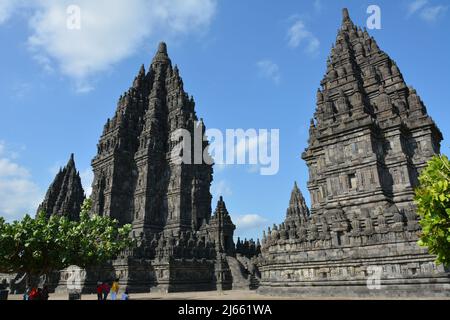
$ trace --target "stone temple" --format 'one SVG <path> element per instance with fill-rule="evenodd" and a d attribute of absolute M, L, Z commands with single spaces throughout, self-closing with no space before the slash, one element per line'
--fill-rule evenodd
<path fill-rule="evenodd" d="M 93 160 L 94 179 L 92 197 L 94 213 L 110 216 L 117 219 L 122 223 L 132 223 L 136 234 L 144 233 L 173 232 L 198 230 L 205 221 L 209 220 L 211 213 L 211 196 L 209 190 L 212 180 L 212 165 L 204 163 L 197 165 L 178 165 L 171 161 L 171 153 L 175 144 L 171 141 L 171 133 L 180 128 L 188 130 L 193 138 L 195 130 L 204 124 L 199 123 L 194 109 L 195 105 L 193 98 L 188 96 L 183 89 L 183 83 L 177 67 L 172 68 L 171 62 L 167 54 L 166 45 L 162 42 L 147 74 L 142 66 L 131 88 L 119 100 L 116 112 L 112 119 L 108 119 L 98 146 L 98 154 Z M 204 141 L 204 149 L 208 141 Z"/>
<path fill-rule="evenodd" d="M 177 66 L 173 67 L 167 52 L 166 44 L 161 43 L 148 71 L 142 65 L 130 89 L 120 97 L 114 116 L 106 122 L 98 146 L 98 152 L 92 161 L 94 176 L 91 198 L 92 202 L 92 213 L 117 219 L 121 225 L 132 224 L 132 237 L 137 240 L 138 247 L 122 253 L 117 259 L 106 265 L 88 270 L 84 285 L 85 291 L 92 291 L 99 280 L 119 278 L 121 285 L 135 292 L 161 291 L 165 292 L 243 288 L 256 287 L 258 282 L 256 270 L 248 271 L 251 259 L 261 247 L 253 242 L 238 243 L 237 249 L 233 239 L 235 227 L 221 197 L 212 216 L 210 187 L 213 177 L 212 158 L 203 159 L 199 162 L 179 163 L 173 152 L 181 142 L 173 139 L 173 133 L 180 129 L 190 133 L 190 144 L 182 140 L 183 146 L 195 147 L 199 142 L 195 139 L 196 134 L 200 136 L 201 150 L 207 150 L 208 146 L 203 121 L 199 121 L 195 112 L 195 102 L 185 91 Z M 69 275 L 63 270 L 56 289 L 65 289 Z M 48 212 L 59 212 L 60 208 L 50 208 Z M 77 205 L 82 203 L 81 197 Z"/>
<path fill-rule="evenodd" d="M 235 226 L 221 197 L 212 214 L 210 187 L 213 177 L 212 161 L 203 158 L 197 165 L 175 162 L 173 151 L 181 142 L 172 138 L 178 128 L 189 132 L 193 140 L 187 145 L 196 147 L 195 132 L 204 138 L 205 127 L 202 120 L 198 121 L 193 98 L 186 94 L 177 66 L 173 67 L 165 44 L 161 43 L 148 71 L 142 66 L 130 89 L 120 97 L 115 114 L 105 124 L 92 165 L 94 173 L 92 200 L 92 213 L 115 218 L 122 224 L 131 224 L 138 246 L 121 254 L 112 262 L 87 270 L 83 291 L 93 291 L 98 280 L 119 278 L 122 286 L 136 292 L 161 291 L 165 292 L 228 289 L 255 289 L 264 294 L 287 294 L 311 296 L 450 296 L 450 279 L 448 270 L 434 264 L 434 257 L 417 244 L 420 228 L 413 199 L 420 171 L 431 157 L 439 152 L 442 135 L 415 90 L 407 86 L 397 65 L 385 52 L 381 51 L 373 37 L 353 24 L 345 8 L 342 23 L 328 61 L 326 74 L 317 93 L 317 106 L 310 126 L 308 146 L 302 156 L 309 169 L 308 187 L 311 197 L 310 209 L 296 183 L 293 188 L 285 221 L 264 233 L 262 245 L 254 241 L 233 241 Z M 58 174 L 39 210 L 50 214 L 65 214 L 75 220 L 85 196 L 72 156 L 66 168 Z M 54 282 L 55 290 L 65 290 L 69 274 L 63 270 Z M 200 148 L 208 150 L 208 142 L 203 138 Z"/>
<path fill-rule="evenodd" d="M 381 51 L 376 42 L 369 34 L 353 24 L 348 12 L 344 8 L 342 24 L 328 60 L 326 74 L 317 93 L 317 108 L 310 126 L 308 146 L 302 156 L 309 169 L 308 187 L 311 197 L 311 211 L 307 207 L 297 185 L 293 190 L 285 222 L 268 230 L 264 236 L 259 268 L 262 276 L 260 292 L 271 294 L 297 294 L 314 296 L 377 295 L 385 296 L 414 294 L 418 296 L 449 295 L 450 284 L 449 273 L 434 264 L 434 257 L 417 245 L 420 228 L 413 199 L 419 172 L 434 154 L 439 153 L 442 136 L 416 91 L 407 86 L 397 65 L 385 52 Z"/>
<path fill-rule="evenodd" d="M 65 214 L 70 220 L 78 220 L 81 208 L 85 198 L 85 194 L 82 185 L 80 175 L 76 168 L 73 154 L 72 154 L 66 166 L 60 169 L 51 185 L 50 186 L 43 202 L 38 208 L 37 212 L 45 212 L 48 216 Z"/>

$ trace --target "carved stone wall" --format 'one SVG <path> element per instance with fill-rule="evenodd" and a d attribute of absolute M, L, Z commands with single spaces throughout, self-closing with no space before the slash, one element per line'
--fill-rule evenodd
<path fill-rule="evenodd" d="M 342 24 L 327 63 L 327 71 L 317 95 L 317 109 L 311 122 L 308 146 L 302 156 L 309 168 L 308 188 L 311 196 L 311 211 L 307 207 L 296 185 L 293 191 L 285 222 L 268 230 L 264 237 L 259 265 L 262 276 L 260 292 L 269 293 L 286 293 L 316 295 L 403 295 L 407 294 L 449 295 L 450 281 L 448 271 L 434 265 L 434 258 L 416 244 L 420 228 L 413 199 L 420 171 L 434 154 L 439 152 L 442 136 L 415 90 L 407 86 L 395 62 L 379 48 L 373 37 L 353 24 L 345 8 Z M 375 269 L 382 287 L 374 290 L 368 282 L 374 278 Z"/>
<path fill-rule="evenodd" d="M 44 212 L 49 217 L 53 215 L 62 215 L 67 217 L 71 220 L 78 220 L 82 204 L 83 204 L 85 197 L 84 191 L 81 183 L 81 179 L 79 173 L 76 168 L 73 154 L 72 154 L 66 166 L 60 169 L 48 190 L 43 201 L 39 206 L 36 213 Z"/>

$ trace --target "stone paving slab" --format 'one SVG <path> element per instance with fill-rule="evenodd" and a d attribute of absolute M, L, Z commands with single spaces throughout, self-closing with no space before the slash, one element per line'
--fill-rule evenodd
<path fill-rule="evenodd" d="M 304 297 L 268 296 L 259 294 L 254 291 L 242 290 L 231 290 L 233 291 L 215 292 L 196 292 L 174 293 L 165 294 L 157 293 L 147 293 L 131 294 L 130 300 L 404 300 L 400 298 L 382 297 L 378 297 L 375 299 L 366 298 L 330 297 Z M 56 293 L 58 294 L 50 294 L 50 300 L 67 300 L 68 298 L 67 294 Z M 87 294 L 82 296 L 82 300 L 97 300 L 97 296 L 94 294 Z M 439 300 L 435 298 L 415 297 L 407 297 L 408 300 Z M 22 295 L 10 295 L 8 300 L 22 300 Z M 450 298 L 442 298 L 442 300 L 450 300 Z"/>

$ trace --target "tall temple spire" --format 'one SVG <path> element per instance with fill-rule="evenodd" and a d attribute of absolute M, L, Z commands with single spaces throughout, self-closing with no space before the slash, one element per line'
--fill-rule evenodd
<path fill-rule="evenodd" d="M 410 206 L 405 204 L 413 198 L 413 188 L 418 184 L 418 170 L 423 167 L 429 157 L 438 152 L 442 135 L 432 119 L 426 112 L 426 108 L 416 92 L 408 87 L 397 64 L 378 45 L 375 39 L 352 22 L 347 9 L 342 10 L 343 23 L 337 34 L 335 43 L 332 48 L 325 75 L 321 83 L 321 88 L 317 94 L 317 107 L 314 116 L 316 125 L 310 127 L 309 145 L 302 157 L 307 163 L 310 170 L 310 179 L 308 186 L 311 193 L 311 212 L 325 212 L 325 203 L 330 207 L 337 204 L 338 199 L 350 193 L 363 190 L 368 192 L 378 184 L 380 204 L 387 205 L 399 199 L 399 206 Z M 338 169 L 341 163 L 348 163 L 348 168 L 352 168 L 352 162 L 360 155 L 364 155 L 366 168 L 360 168 L 354 172 L 338 173 Z M 406 150 L 402 148 L 404 141 L 408 141 L 412 145 L 426 145 L 427 147 L 410 148 Z M 325 156 L 320 154 L 319 150 L 326 147 L 328 151 Z M 402 159 L 402 163 L 393 164 L 393 158 Z M 402 196 L 396 196 L 396 191 L 405 190 Z M 341 135 L 346 137 L 344 142 L 338 139 Z"/>
<path fill-rule="evenodd" d="M 287 294 L 323 295 L 330 292 L 353 296 L 426 295 L 446 294 L 444 288 L 450 284 L 448 270 L 433 264 L 435 258 L 417 245 L 420 229 L 414 198 L 420 172 L 432 156 L 439 152 L 442 135 L 414 89 L 408 87 L 396 63 L 380 49 L 373 37 L 352 23 L 347 9 L 343 9 L 343 22 L 338 32 L 317 97 L 317 107 L 314 114 L 315 122 L 310 125 L 308 146 L 302 156 L 308 166 L 309 174 L 308 188 L 311 201 L 311 212 L 309 218 L 301 223 L 306 211 L 303 198 L 296 184 L 293 189 L 285 223 L 270 229 L 264 239 L 260 268 L 262 276 L 259 292 Z M 383 280 L 385 284 L 377 290 L 367 289 L 366 274 L 354 271 L 377 264 L 382 270 L 389 269 L 389 283 Z M 353 284 L 349 288 L 349 277 Z M 446 280 L 436 283 L 438 278 Z"/>
<path fill-rule="evenodd" d="M 210 186 L 212 179 L 212 166 L 205 163 L 193 166 L 179 164 L 172 160 L 172 149 L 177 146 L 172 142 L 172 134 L 175 130 L 184 129 L 190 131 L 193 140 L 196 120 L 195 103 L 183 89 L 183 82 L 177 69 L 172 67 L 165 42 L 161 42 L 146 75 L 143 65 L 134 81 L 133 85 L 120 100 L 114 117 L 106 123 L 105 128 L 98 145 L 98 152 L 92 163 L 94 171 L 92 198 L 92 213 L 110 216 L 116 219 L 122 224 L 132 224 L 134 233 L 156 233 L 164 231 L 168 234 L 183 231 L 197 231 L 204 220 L 208 221 L 211 217 L 211 201 Z M 203 142 L 205 148 L 208 143 L 205 138 Z"/>
<path fill-rule="evenodd" d="M 70 158 L 66 166 L 59 171 L 47 192 L 44 200 L 37 210 L 38 213 L 43 212 L 48 216 L 55 215 L 63 215 L 72 220 L 78 220 L 82 204 L 85 198 L 84 191 L 81 183 L 81 179 L 75 165 L 74 154 L 71 154 Z"/>

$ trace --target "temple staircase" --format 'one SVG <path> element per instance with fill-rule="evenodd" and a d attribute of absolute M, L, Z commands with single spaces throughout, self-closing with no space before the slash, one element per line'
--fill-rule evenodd
<path fill-rule="evenodd" d="M 229 267 L 230 268 L 233 280 L 232 283 L 232 289 L 235 290 L 248 290 L 250 287 L 250 276 L 248 272 L 239 260 L 234 257 L 228 256 L 227 255 L 227 260 Z"/>

